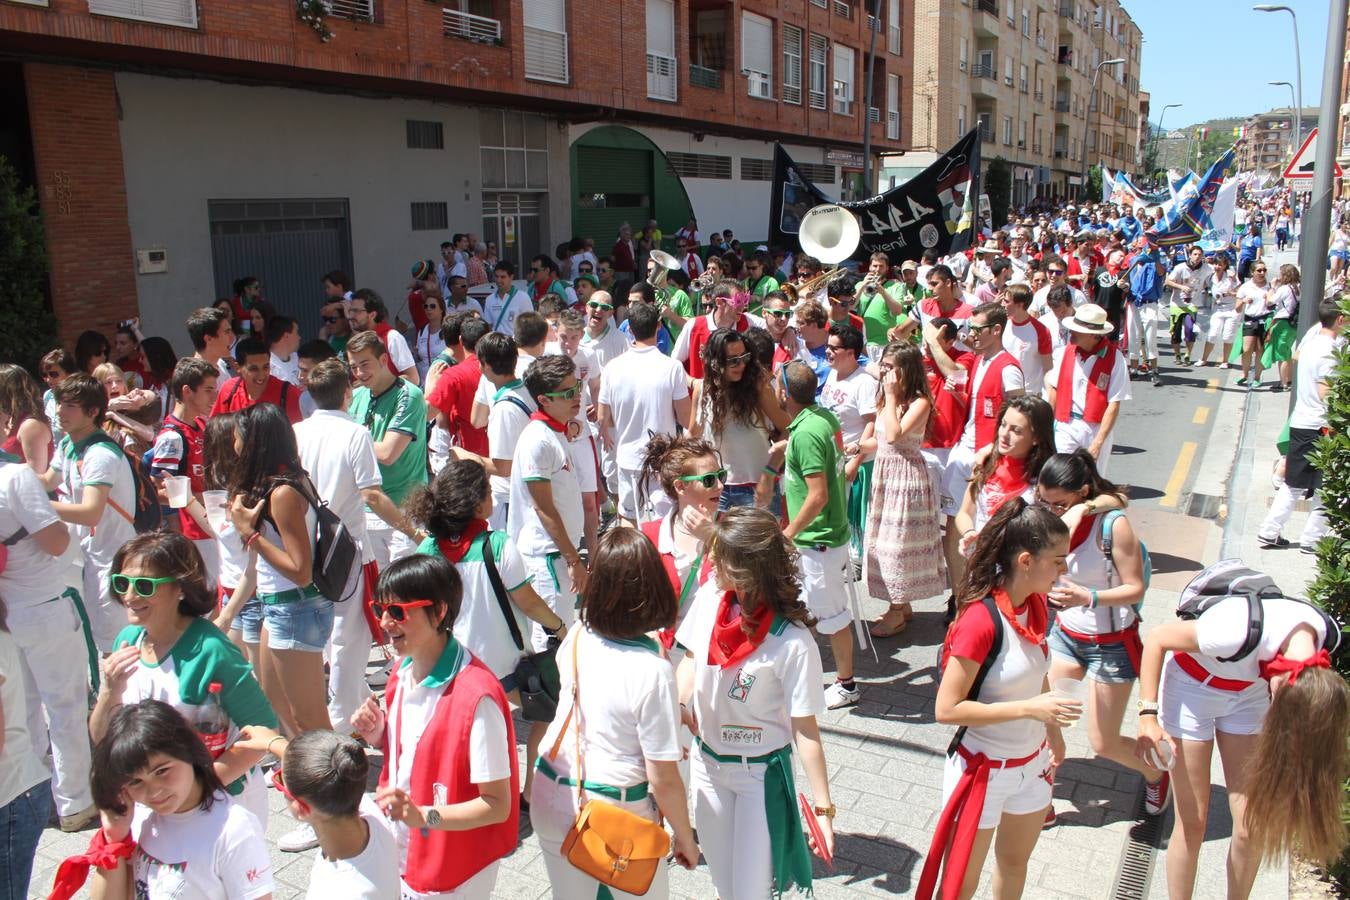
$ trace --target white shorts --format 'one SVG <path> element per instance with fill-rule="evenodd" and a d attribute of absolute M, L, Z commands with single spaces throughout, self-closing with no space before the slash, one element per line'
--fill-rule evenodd
<path fill-rule="evenodd" d="M 1053 777 L 1048 747 L 1043 746 L 1034 759 L 1016 768 L 990 770 L 987 791 L 978 826 L 981 831 L 997 828 L 1004 814 L 1022 815 L 1041 812 L 1052 803 Z M 947 757 L 944 767 L 943 791 L 944 808 L 967 767 L 966 761 L 958 753 Z"/>
<path fill-rule="evenodd" d="M 943 448 L 921 448 L 920 452 L 924 462 L 935 495 L 942 504 L 943 490 L 943 476 L 952 447 Z"/>
<path fill-rule="evenodd" d="M 817 621 L 816 630 L 823 635 L 830 635 L 846 629 L 852 621 L 852 613 L 849 603 L 849 595 L 854 589 L 852 585 L 852 564 L 849 554 L 849 545 L 818 550 L 806 547 L 799 547 L 802 588 L 801 598 Z"/>
<path fill-rule="evenodd" d="M 1226 311 L 1216 311 L 1212 313 L 1209 322 L 1207 336 L 1207 341 L 1212 344 L 1230 344 L 1234 342 L 1238 332 L 1241 316 L 1235 311 L 1230 309 Z"/>
<path fill-rule="evenodd" d="M 1071 453 L 1078 449 L 1087 449 L 1096 438 L 1101 428 L 1100 423 L 1092 424 L 1080 419 L 1072 419 L 1067 422 L 1054 421 L 1054 432 L 1057 453 Z M 1104 477 L 1109 463 L 1114 440 L 1112 435 L 1108 435 L 1101 448 L 1096 465 L 1098 473 Z"/>
<path fill-rule="evenodd" d="M 578 601 L 577 593 L 567 572 L 565 564 L 560 556 L 522 556 L 526 571 L 532 578 L 532 585 L 535 591 L 569 628 L 575 623 Z M 543 631 L 543 626 L 536 622 L 531 622 L 531 639 L 535 652 L 545 651 L 550 636 Z"/>
<path fill-rule="evenodd" d="M 1204 685 L 1185 673 L 1173 659 L 1169 658 L 1162 675 L 1159 716 L 1163 730 L 1171 737 L 1194 741 L 1213 741 L 1216 731 L 1237 735 L 1252 735 L 1260 732 L 1269 702 L 1269 690 L 1264 680 L 1259 679 L 1243 691 L 1237 692 L 1222 690 Z"/>
<path fill-rule="evenodd" d="M 970 481 L 973 467 L 974 451 L 959 444 L 950 450 L 944 471 L 940 498 L 941 512 L 946 516 L 955 516 L 959 511 Z"/>

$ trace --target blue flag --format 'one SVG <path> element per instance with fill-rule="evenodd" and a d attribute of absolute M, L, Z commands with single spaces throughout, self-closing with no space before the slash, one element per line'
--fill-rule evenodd
<path fill-rule="evenodd" d="M 1106 203 L 1111 202 L 1115 180 L 1115 175 L 1103 162 L 1100 166 L 1102 178 L 1101 179 L 1101 202 Z"/>
<path fill-rule="evenodd" d="M 1225 175 L 1233 163 L 1234 153 L 1231 148 L 1213 164 L 1199 183 L 1185 184 L 1174 200 L 1165 207 L 1162 219 L 1145 234 L 1154 245 L 1166 246 L 1189 243 L 1199 240 L 1211 224 L 1211 215 Z"/>

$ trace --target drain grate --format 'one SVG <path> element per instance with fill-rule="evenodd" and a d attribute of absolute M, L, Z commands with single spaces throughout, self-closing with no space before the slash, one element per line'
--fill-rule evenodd
<path fill-rule="evenodd" d="M 1157 850 L 1161 848 L 1162 826 L 1165 816 L 1148 816 L 1144 814 L 1142 794 L 1139 799 L 1135 822 L 1129 832 L 1129 837 L 1122 852 L 1111 900 L 1146 900 L 1149 893 Z"/>

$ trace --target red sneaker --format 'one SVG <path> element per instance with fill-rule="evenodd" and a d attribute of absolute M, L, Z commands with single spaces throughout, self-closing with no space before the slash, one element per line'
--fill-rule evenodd
<path fill-rule="evenodd" d="M 1052 804 L 1047 810 L 1042 827 L 1045 829 L 1052 827 L 1057 823 L 1057 814 Z"/>
<path fill-rule="evenodd" d="M 1170 773 L 1165 770 L 1157 783 L 1145 783 L 1145 811 L 1148 816 L 1159 816 L 1165 811 L 1171 800 L 1170 780 Z"/>

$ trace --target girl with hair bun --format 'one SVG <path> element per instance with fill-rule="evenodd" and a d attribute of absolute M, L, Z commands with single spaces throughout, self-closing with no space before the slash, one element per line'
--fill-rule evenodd
<path fill-rule="evenodd" d="M 117 551 L 111 565 L 110 591 L 125 610 L 129 624 L 117 635 L 110 654 L 104 659 L 101 684 L 88 727 L 95 743 L 107 736 L 113 716 L 119 708 L 146 700 L 163 700 L 179 712 L 208 743 L 216 775 L 229 792 L 265 826 L 268 814 L 266 789 L 257 765 L 265 754 L 233 745 L 242 728 L 255 724 L 275 728 L 278 722 L 247 661 L 234 643 L 209 620 L 216 607 L 215 596 L 206 583 L 204 564 L 193 542 L 177 532 L 150 532 L 136 535 Z"/>
<path fill-rule="evenodd" d="M 983 863 L 998 831 L 993 891 L 998 898 L 1018 898 L 1023 892 L 1029 859 L 1052 801 L 1052 769 L 1065 757 L 1061 727 L 1079 718 L 1081 703 L 1050 692 L 1045 635 L 1049 616 L 1046 596 L 1056 579 L 1065 572 L 1070 535 L 1064 523 L 1047 509 L 1014 497 L 1002 505 L 978 535 L 957 593 L 958 612 L 944 642 L 935 716 L 939 723 L 959 726 L 948 753 L 943 782 L 944 803 L 916 894 L 922 900 L 935 896 L 970 898 L 978 886 Z"/>

